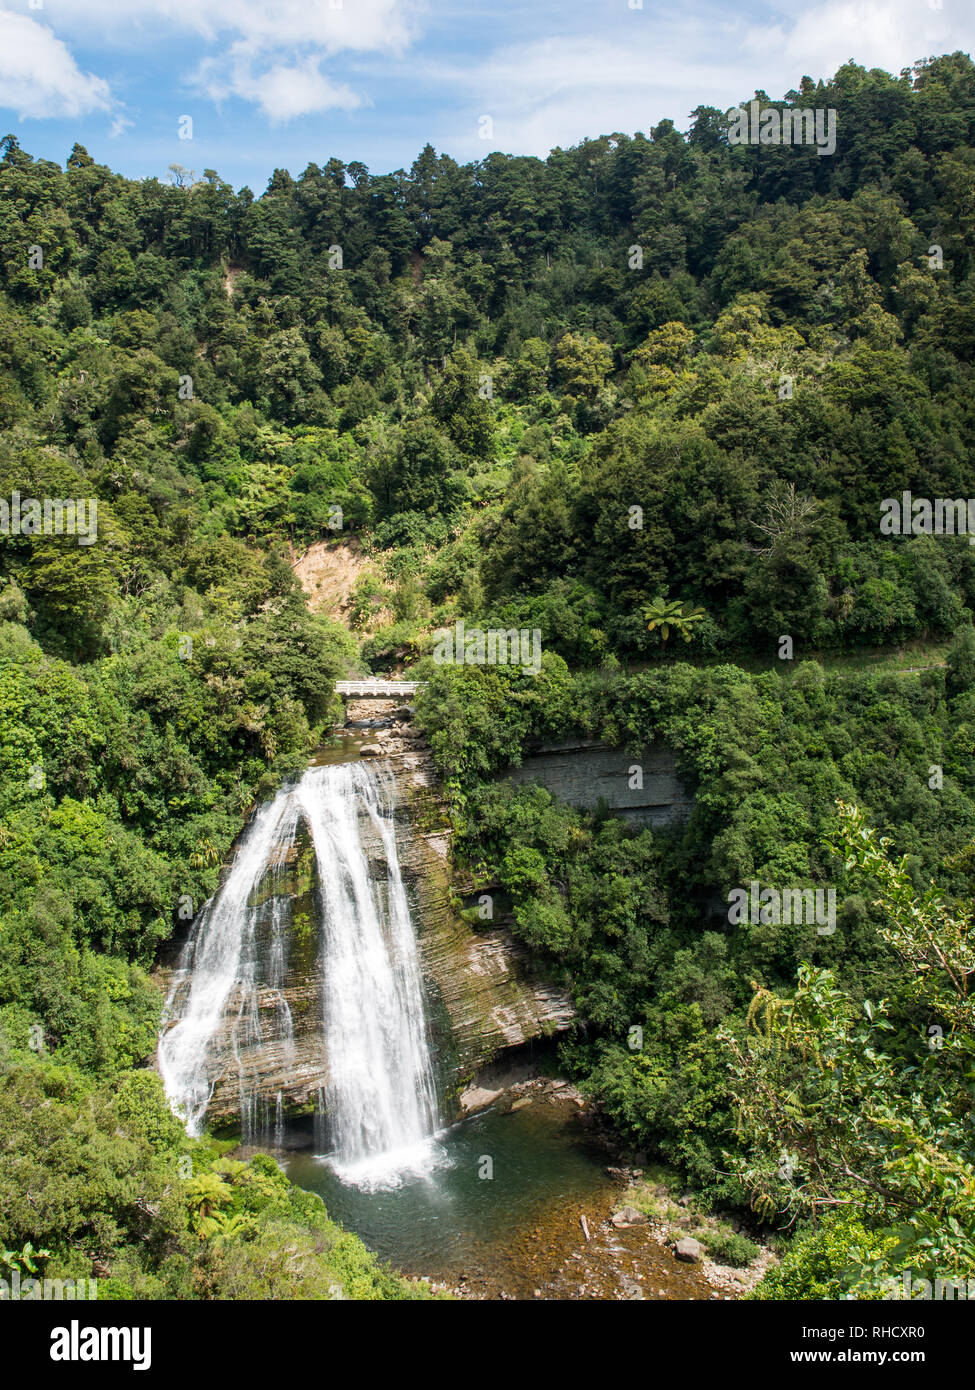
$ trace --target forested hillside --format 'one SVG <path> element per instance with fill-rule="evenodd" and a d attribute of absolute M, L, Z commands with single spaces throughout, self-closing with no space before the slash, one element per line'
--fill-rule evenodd
<path fill-rule="evenodd" d="M 975 886 L 975 553 L 966 536 L 882 533 L 883 499 L 975 496 L 975 65 L 959 52 L 892 75 L 850 64 L 771 103 L 837 110 L 838 147 L 729 145 L 724 113 L 700 106 L 686 134 L 666 120 L 646 134 L 604 136 L 541 159 L 494 154 L 463 167 L 427 145 L 409 171 L 375 175 L 358 162 L 276 171 L 261 195 L 174 166 L 168 181 L 122 179 L 76 144 L 63 168 L 0 141 L 0 497 L 97 499 L 97 541 L 10 532 L 0 536 L 0 1228 L 8 1265 L 44 1249 L 51 1268 L 82 1276 L 96 1263 L 115 1296 L 321 1296 L 336 1279 L 355 1297 L 417 1297 L 261 1159 L 242 1170 L 181 1133 L 150 1070 L 162 998 L 149 974 L 161 947 L 209 895 L 250 808 L 299 765 L 335 720 L 338 676 L 414 670 L 431 681 L 418 704 L 450 802 L 464 870 L 503 887 L 520 937 L 571 988 L 582 1020 L 563 1057 L 625 1135 L 677 1167 L 703 1197 L 803 1231 L 772 1294 L 828 1298 L 904 1265 L 975 1274 L 968 909 Z M 500 796 L 491 777 L 532 745 L 571 730 L 640 749 L 656 738 L 672 745 L 697 808 L 684 831 L 664 835 L 561 807 L 538 790 Z M 721 917 L 727 891 L 750 882 L 839 884 L 838 931 L 826 937 Z M 542 672 L 433 664 L 434 631 L 455 621 L 540 632 Z M 308 603 L 292 567 L 309 545 L 340 550 L 361 576 L 338 619 Z M 867 652 L 909 643 L 922 674 L 869 675 Z M 908 857 L 892 882 L 870 826 Z M 305 1262 L 271 1267 L 285 1231 Z M 933 876 L 948 897 L 939 907 L 921 897 Z M 626 1046 L 632 1025 L 645 1028 L 641 1053 Z M 865 1086 L 877 1106 L 857 1119 Z"/>

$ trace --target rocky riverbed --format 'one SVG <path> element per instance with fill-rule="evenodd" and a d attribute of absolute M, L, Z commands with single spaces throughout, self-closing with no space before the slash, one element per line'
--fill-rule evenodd
<path fill-rule="evenodd" d="M 606 1167 L 612 1189 L 599 1198 L 570 1207 L 554 1206 L 510 1244 L 504 1253 L 506 1271 L 496 1271 L 496 1256 L 486 1265 L 473 1258 L 468 1272 L 451 1281 L 430 1277 L 432 1287 L 464 1300 L 623 1300 L 679 1301 L 732 1300 L 753 1289 L 776 1257 L 765 1248 L 744 1270 L 709 1259 L 702 1244 L 666 1222 L 650 1219 L 627 1205 L 628 1178 L 624 1169 Z"/>

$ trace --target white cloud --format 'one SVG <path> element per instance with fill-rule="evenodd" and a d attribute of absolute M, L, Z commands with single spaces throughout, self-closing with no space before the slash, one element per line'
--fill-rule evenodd
<path fill-rule="evenodd" d="M 781 96 L 804 76 L 829 77 L 850 58 L 864 66 L 885 68 L 895 74 L 918 58 L 960 48 L 971 50 L 971 37 L 958 5 L 946 0 L 944 10 L 932 9 L 927 0 L 827 0 L 815 7 L 797 7 L 788 0 L 772 0 L 763 23 L 755 23 L 755 11 L 733 11 L 711 0 L 695 0 L 681 9 L 655 7 L 607 16 L 598 30 L 589 20 L 586 32 L 559 33 L 497 48 L 473 66 L 430 64 L 424 73 L 453 96 L 449 127 L 439 133 L 439 142 L 459 157 L 480 157 L 492 148 L 541 155 L 557 145 L 568 145 L 595 134 L 649 129 L 667 115 L 683 130 L 695 106 L 710 105 L 725 109 L 760 88 Z M 493 116 L 494 138 L 486 143 L 478 138 L 477 118 L 484 113 Z"/>
<path fill-rule="evenodd" d="M 753 60 L 771 56 L 779 72 L 785 66 L 793 75 L 828 76 L 851 58 L 865 67 L 878 67 L 896 73 L 919 58 L 971 46 L 970 17 L 959 16 L 960 5 L 950 0 L 945 8 L 935 9 L 925 0 L 828 0 L 807 11 L 797 6 L 788 9 L 778 23 L 749 28 L 741 47 Z"/>
<path fill-rule="evenodd" d="M 312 56 L 301 60 L 275 62 L 260 71 L 253 56 L 245 48 L 239 47 L 225 59 L 209 59 L 200 64 L 195 81 L 214 100 L 219 102 L 229 96 L 236 96 L 256 104 L 273 123 L 285 122 L 298 116 L 338 108 L 349 110 L 361 105 L 362 99 L 347 86 L 332 82 L 321 70 L 321 58 Z"/>
<path fill-rule="evenodd" d="M 848 59 L 896 72 L 919 57 L 972 45 L 961 0 L 945 0 L 943 9 L 931 8 L 932 0 L 823 0 L 816 6 L 796 6 L 794 0 L 759 0 L 742 10 L 719 0 L 686 0 L 676 7 L 650 3 L 635 12 L 619 0 L 491 0 L 490 6 L 465 0 L 179 0 L 44 0 L 45 27 L 34 20 L 0 11 L 9 33 L 0 32 L 0 102 L 32 115 L 73 114 L 101 107 L 123 122 L 104 80 L 81 71 L 64 42 L 140 53 L 178 41 L 182 65 L 175 80 L 219 102 L 233 97 L 254 105 L 273 124 L 332 109 L 349 111 L 367 105 L 362 82 L 380 106 L 390 82 L 427 122 L 439 107 L 440 118 L 429 137 L 458 157 L 477 157 L 494 148 L 538 154 L 596 133 L 648 129 L 666 115 L 685 127 L 691 110 L 700 103 L 726 108 L 760 87 L 780 96 L 804 75 L 827 76 Z M 478 140 L 478 118 L 485 113 L 494 117 L 494 140 Z M 429 50 L 416 43 L 427 19 L 434 23 Z"/>
<path fill-rule="evenodd" d="M 75 117 L 94 110 L 110 110 L 112 103 L 109 86 L 103 79 L 81 70 L 65 44 L 46 26 L 27 16 L 0 9 L 0 100 L 3 106 L 16 110 L 22 118 Z"/>
<path fill-rule="evenodd" d="M 151 28 L 174 28 L 195 33 L 207 41 L 228 38 L 268 50 L 311 45 L 326 54 L 348 51 L 402 51 L 412 36 L 416 19 L 423 9 L 418 0 L 345 0 L 339 5 L 330 0 L 138 0 L 121 3 L 117 0 L 46 0 L 46 8 L 60 28 L 89 34 L 93 25 L 105 25 L 114 42 L 124 38 L 126 31 L 139 32 Z"/>
<path fill-rule="evenodd" d="M 464 92 L 477 113 L 493 117 L 493 141 L 478 140 L 475 111 L 471 104 L 468 127 L 451 132 L 451 148 L 475 157 L 495 148 L 545 156 L 556 144 L 565 146 L 600 133 L 647 131 L 666 115 L 682 129 L 696 104 L 731 104 L 740 95 L 741 77 L 721 56 L 728 51 L 720 38 L 709 45 L 702 41 L 701 26 L 673 22 L 657 27 L 649 41 L 646 27 L 627 39 L 619 37 L 557 36 L 499 50 L 474 69 L 437 67 L 428 73 L 429 79 Z"/>
<path fill-rule="evenodd" d="M 217 48 L 190 66 L 184 75 L 189 83 L 218 102 L 232 96 L 256 104 L 274 124 L 335 108 L 349 110 L 364 104 L 357 92 L 322 71 L 322 63 L 339 54 L 402 53 L 413 38 L 422 0 L 142 0 L 122 6 L 117 0 L 47 0 L 48 11 L 61 30 L 83 39 L 94 29 L 109 35 L 113 44 L 145 47 L 146 43 L 175 32 L 197 37 L 201 44 Z"/>

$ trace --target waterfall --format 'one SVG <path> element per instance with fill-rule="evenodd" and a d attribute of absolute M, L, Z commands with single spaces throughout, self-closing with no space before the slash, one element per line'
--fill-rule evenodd
<path fill-rule="evenodd" d="M 190 1134 L 199 1135 L 215 1083 L 228 1066 L 228 1050 L 239 1073 L 242 1128 L 250 1138 L 257 1118 L 256 1096 L 249 1090 L 241 1053 L 243 1048 L 261 1039 L 256 997 L 257 969 L 256 933 L 262 910 L 252 902 L 269 868 L 293 842 L 297 824 L 297 811 L 288 795 L 280 795 L 259 809 L 245 831 L 228 874 L 218 893 L 204 905 L 181 956 L 165 1008 L 157 1062 L 172 1106 L 185 1121 Z"/>
<path fill-rule="evenodd" d="M 296 792 L 311 833 L 317 863 L 323 930 L 324 1018 L 329 1065 L 326 1103 L 334 1166 L 340 1176 L 361 1186 L 384 1185 L 399 1171 L 423 1171 L 431 1159 L 430 1137 L 436 1126 L 436 1092 L 426 1033 L 423 987 L 415 935 L 397 856 L 390 777 L 381 778 L 363 763 L 350 763 L 304 776 Z M 385 869 L 381 877 L 372 879 L 364 847 L 371 840 Z"/>
<path fill-rule="evenodd" d="M 394 1185 L 407 1172 L 425 1172 L 435 1160 L 432 1137 L 437 1125 L 436 1091 L 427 1037 L 423 984 L 416 941 L 396 848 L 392 778 L 359 762 L 309 770 L 258 811 L 244 833 L 224 884 L 202 910 L 180 960 L 166 1006 L 157 1060 L 170 1101 L 192 1134 L 200 1134 L 216 1082 L 236 1072 L 244 1140 L 282 1133 L 282 1101 L 260 1096 L 248 1065 L 262 1041 L 260 997 L 273 1001 L 277 1016 L 275 1034 L 287 1057 L 293 1053 L 294 1025 L 283 992 L 288 915 L 279 877 L 301 822 L 308 828 L 317 871 L 326 1085 L 316 1099 L 316 1146 L 329 1148 L 328 1160 L 342 1179 L 365 1188 Z M 258 937 L 269 926 L 271 946 L 261 954 Z"/>

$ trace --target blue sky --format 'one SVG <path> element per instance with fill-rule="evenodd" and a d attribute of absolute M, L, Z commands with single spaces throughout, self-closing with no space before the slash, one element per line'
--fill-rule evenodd
<path fill-rule="evenodd" d="M 196 171 L 214 167 L 229 182 L 261 192 L 275 166 L 299 173 L 311 161 L 359 159 L 377 173 L 408 166 L 427 140 L 463 162 L 495 150 L 542 155 L 591 135 L 649 128 L 665 115 L 686 129 L 689 112 L 700 103 L 727 108 L 760 87 L 777 97 L 805 75 L 828 76 L 847 59 L 896 72 L 923 56 L 972 47 L 971 0 L 823 0 L 819 3 L 628 0 L 0 0 L 0 127 L 14 132 L 28 152 L 62 162 L 76 140 L 97 159 L 130 176 L 165 175 L 172 162 Z M 192 117 L 192 139 L 179 139 L 180 119 Z"/>

